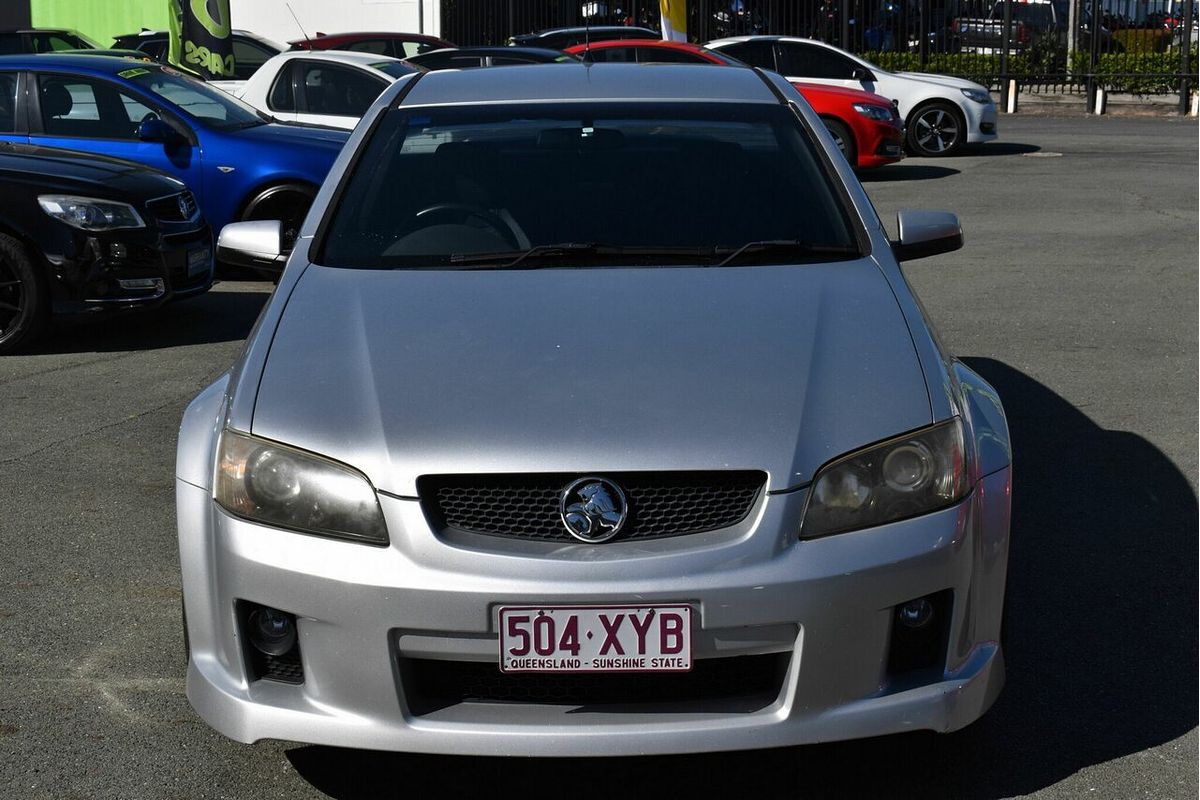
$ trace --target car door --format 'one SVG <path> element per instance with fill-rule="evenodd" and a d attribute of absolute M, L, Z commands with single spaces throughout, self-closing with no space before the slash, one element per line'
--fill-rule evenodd
<path fill-rule="evenodd" d="M 389 84 L 386 79 L 361 68 L 325 61 L 297 59 L 294 63 L 297 110 L 296 121 L 314 124 L 341 124 L 329 117 L 345 118 L 351 120 L 361 118 L 370 106 Z"/>
<path fill-rule="evenodd" d="M 180 119 L 147 99 L 103 78 L 54 73 L 41 73 L 34 76 L 29 119 L 31 144 L 70 149 L 123 159 L 172 174 L 184 181 L 203 203 L 200 150 L 195 132 Z M 149 117 L 157 117 L 166 121 L 182 135 L 171 142 L 140 141 L 136 133 L 141 122 Z"/>
<path fill-rule="evenodd" d="M 0 71 L 0 142 L 24 143 L 28 141 L 28 137 L 24 130 L 24 125 L 19 123 L 19 111 L 17 102 L 20 73 L 13 71 Z"/>
<path fill-rule="evenodd" d="M 777 72 L 792 80 L 870 91 L 874 91 L 874 76 L 850 58 L 831 49 L 806 43 L 782 41 L 776 43 Z"/>

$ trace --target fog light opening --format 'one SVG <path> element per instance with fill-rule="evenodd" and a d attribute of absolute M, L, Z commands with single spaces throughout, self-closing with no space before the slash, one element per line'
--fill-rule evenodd
<path fill-rule="evenodd" d="M 248 677 L 251 681 L 264 680 L 293 684 L 304 684 L 304 671 L 299 640 L 297 619 L 294 614 L 271 607 L 245 601 L 237 601 L 236 608 L 242 646 Z"/>
<path fill-rule="evenodd" d="M 888 655 L 888 672 L 893 678 L 905 676 L 900 684 L 938 679 L 945 665 L 953 596 L 951 589 L 911 599 L 893 607 L 890 645 Z"/>

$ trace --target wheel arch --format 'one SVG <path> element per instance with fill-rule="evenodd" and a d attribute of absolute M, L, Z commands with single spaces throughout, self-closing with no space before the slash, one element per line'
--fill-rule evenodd
<path fill-rule="evenodd" d="M 285 192 L 293 192 L 303 194 L 309 197 L 310 201 L 314 200 L 319 191 L 320 187 L 304 179 L 280 176 L 276 176 L 260 182 L 245 195 L 239 205 L 235 219 L 241 221 L 261 203 Z"/>

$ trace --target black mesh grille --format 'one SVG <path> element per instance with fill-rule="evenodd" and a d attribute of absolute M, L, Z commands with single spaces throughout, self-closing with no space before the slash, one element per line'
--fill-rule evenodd
<path fill-rule="evenodd" d="M 261 678 L 289 683 L 300 684 L 304 682 L 304 674 L 298 647 L 294 647 L 290 652 L 280 656 L 261 655 Z"/>
<path fill-rule="evenodd" d="M 567 531 L 560 516 L 559 500 L 566 487 L 581 476 L 558 474 L 519 475 L 425 476 L 418 480 L 418 492 L 435 529 L 449 528 L 474 533 L 548 541 L 575 541 Z M 736 524 L 747 516 L 765 482 L 765 474 L 754 471 L 663 473 L 606 473 L 602 475 L 622 488 L 629 506 L 628 518 L 616 540 L 663 538 L 715 530 Z"/>
<path fill-rule="evenodd" d="M 498 702 L 578 706 L 631 705 L 677 706 L 681 704 L 748 699 L 754 701 L 742 709 L 760 708 L 774 701 L 779 694 L 788 659 L 787 653 L 696 660 L 688 673 L 503 674 L 495 663 L 401 659 L 401 671 L 405 692 L 414 713 L 420 714 L 463 702 Z"/>
<path fill-rule="evenodd" d="M 147 209 L 156 218 L 163 221 L 174 222 L 190 220 L 196 215 L 197 207 L 193 194 L 189 190 L 185 190 L 179 194 L 157 199 L 147 202 Z"/>

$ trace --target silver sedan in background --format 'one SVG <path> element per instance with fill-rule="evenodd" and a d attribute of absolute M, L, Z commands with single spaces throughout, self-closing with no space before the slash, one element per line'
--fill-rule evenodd
<path fill-rule="evenodd" d="M 957 218 L 944 212 L 901 212 L 894 242 L 810 106 L 782 77 L 747 67 L 603 65 L 542 65 L 401 77 L 370 108 L 318 196 L 277 288 L 236 364 L 188 407 L 180 434 L 177 467 L 178 526 L 189 650 L 188 699 L 210 726 L 241 742 L 275 738 L 331 745 L 420 752 L 573 756 L 690 752 L 778 746 L 926 729 L 952 732 L 978 718 L 998 696 L 1005 673 L 1000 638 L 1009 536 L 1011 447 L 996 391 L 939 347 L 898 263 L 962 246 Z M 220 240 L 222 258 L 260 264 L 283 260 L 277 223 L 230 224 Z"/>

